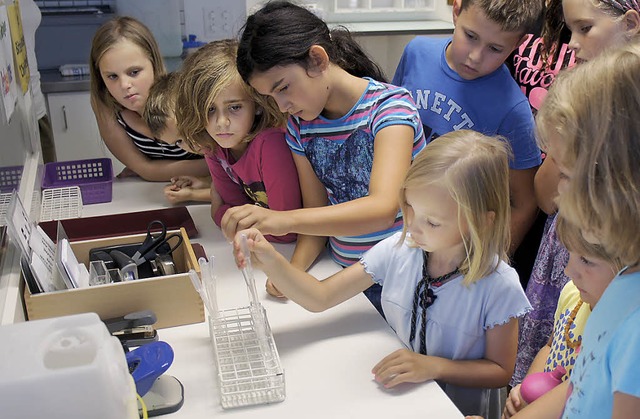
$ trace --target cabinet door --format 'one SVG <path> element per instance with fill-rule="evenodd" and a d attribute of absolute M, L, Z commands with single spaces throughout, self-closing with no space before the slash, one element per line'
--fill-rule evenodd
<path fill-rule="evenodd" d="M 89 92 L 82 92 L 48 93 L 47 98 L 56 151 L 56 156 L 58 161 L 78 160 L 96 158 L 109 157 L 112 161 L 115 175 L 121 171 L 123 166 L 109 151 L 100 136 L 94 114 L 91 107 Z"/>

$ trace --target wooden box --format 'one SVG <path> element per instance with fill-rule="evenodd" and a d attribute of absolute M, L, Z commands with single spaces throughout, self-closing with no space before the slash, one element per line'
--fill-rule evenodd
<path fill-rule="evenodd" d="M 137 280 L 32 295 L 25 286 L 24 297 L 28 320 L 33 320 L 94 311 L 103 320 L 117 317 L 141 310 L 152 310 L 157 316 L 156 328 L 163 328 L 201 322 L 204 321 L 204 309 L 202 301 L 193 286 L 187 272 L 192 269 L 199 273 L 199 265 L 185 229 L 181 227 L 180 232 L 183 238 L 183 243 L 172 255 L 178 272 L 183 272 L 177 274 Z M 136 235 L 72 242 L 71 247 L 79 262 L 88 266 L 89 250 L 93 248 L 116 245 L 143 242 L 145 234 Z"/>

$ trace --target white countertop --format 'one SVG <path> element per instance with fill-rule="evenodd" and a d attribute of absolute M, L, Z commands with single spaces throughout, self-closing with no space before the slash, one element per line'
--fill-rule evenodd
<path fill-rule="evenodd" d="M 172 346 L 175 354 L 174 362 L 167 373 L 179 379 L 184 387 L 184 404 L 180 410 L 167 416 L 178 418 L 230 417 L 293 418 L 405 418 L 428 417 L 442 419 L 463 417 L 435 382 L 402 385 L 398 388 L 387 390 L 373 380 L 371 369 L 382 357 L 403 346 L 392 330 L 362 293 L 343 304 L 321 313 L 311 313 L 292 302 L 269 297 L 264 290 L 265 274 L 255 270 L 256 283 L 260 299 L 265 308 L 285 373 L 286 399 L 280 403 L 223 410 L 219 401 L 213 350 L 207 324 L 203 323 L 159 330 L 159 338 Z M 214 254 L 220 309 L 248 306 L 248 297 L 244 281 L 233 260 L 230 247 L 210 217 L 208 204 L 197 204 L 187 206 L 200 234 L 191 241 L 202 244 L 208 255 Z M 84 206 L 83 216 L 139 211 L 169 207 L 162 194 L 163 183 L 150 183 L 135 179 L 115 179 L 112 203 Z M 340 269 L 326 254 L 310 271 L 321 279 Z M 294 245 L 276 245 L 279 250 L 289 257 Z"/>

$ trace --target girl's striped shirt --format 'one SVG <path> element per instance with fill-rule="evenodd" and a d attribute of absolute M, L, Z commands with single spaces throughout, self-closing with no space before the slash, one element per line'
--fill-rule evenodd
<path fill-rule="evenodd" d="M 367 78 L 369 85 L 359 100 L 347 114 L 337 119 L 328 119 L 320 115 L 312 121 L 306 121 L 293 116 L 289 117 L 286 138 L 290 148 L 294 153 L 305 156 L 310 162 L 317 176 L 326 188 L 331 205 L 351 201 L 368 195 L 370 178 L 373 162 L 374 140 L 376 135 L 381 129 L 393 125 L 410 125 L 414 130 L 412 156 L 415 157 L 426 145 L 422 126 L 417 109 L 407 89 L 383 83 Z M 392 228 L 358 236 L 330 237 L 329 241 L 332 258 L 339 264 L 347 266 L 357 261 L 362 254 L 374 245 L 402 228 L 402 215 L 399 210 Z M 396 196 L 388 198 L 397 200 Z"/>
<path fill-rule="evenodd" d="M 173 144 L 168 144 L 149 137 L 136 131 L 125 122 L 120 113 L 116 113 L 116 118 L 125 131 L 132 140 L 135 146 L 146 156 L 151 159 L 189 160 L 193 159 L 204 158 L 201 155 L 190 153 Z"/>

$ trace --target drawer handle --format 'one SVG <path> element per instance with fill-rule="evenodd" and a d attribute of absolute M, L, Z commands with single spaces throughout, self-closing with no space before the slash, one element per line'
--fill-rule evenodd
<path fill-rule="evenodd" d="M 62 108 L 63 119 L 64 125 L 64 130 L 67 131 L 68 129 L 68 125 L 66 111 L 66 106 L 63 105 Z"/>

